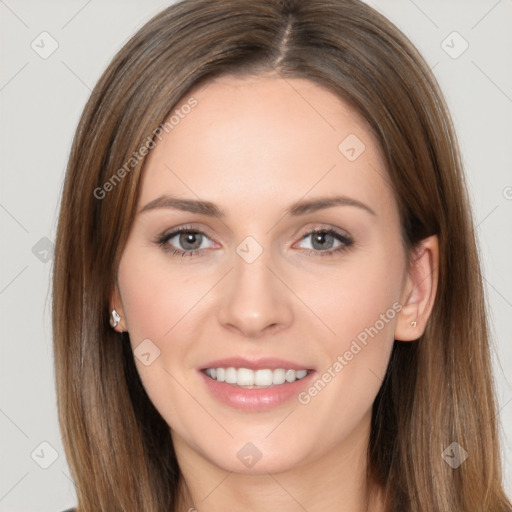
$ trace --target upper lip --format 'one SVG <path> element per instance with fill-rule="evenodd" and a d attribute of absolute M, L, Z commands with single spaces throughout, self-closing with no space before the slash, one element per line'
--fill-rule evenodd
<path fill-rule="evenodd" d="M 227 368 L 231 367 L 238 368 L 245 368 L 254 370 L 263 369 L 291 369 L 295 370 L 310 369 L 309 365 L 306 365 L 278 358 L 266 357 L 251 360 L 238 357 L 230 357 L 209 362 L 201 366 L 200 370 L 205 370 L 209 368 Z"/>

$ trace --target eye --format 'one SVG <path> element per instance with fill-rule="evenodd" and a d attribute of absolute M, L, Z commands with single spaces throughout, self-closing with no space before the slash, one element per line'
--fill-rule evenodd
<path fill-rule="evenodd" d="M 164 235 L 157 240 L 164 250 L 174 255 L 185 256 L 191 256 L 200 253 L 205 249 L 211 248 L 214 244 L 205 233 L 199 230 L 185 227 L 182 227 Z"/>
<path fill-rule="evenodd" d="M 301 242 L 307 242 L 300 248 L 307 250 L 309 255 L 318 255 L 322 256 L 331 255 L 346 250 L 353 245 L 353 241 L 348 236 L 338 232 L 331 228 L 329 229 L 315 229 L 305 234 L 301 240 Z"/>
<path fill-rule="evenodd" d="M 205 250 L 214 247 L 215 243 L 203 232 L 200 230 L 185 226 L 160 236 L 156 241 L 163 249 L 166 252 L 175 256 L 194 256 L 203 254 Z M 299 243 L 299 247 L 310 256 L 331 256 L 342 251 L 347 250 L 353 245 L 353 240 L 347 235 L 341 233 L 331 228 L 326 229 L 315 229 L 310 231 L 303 236 Z"/>

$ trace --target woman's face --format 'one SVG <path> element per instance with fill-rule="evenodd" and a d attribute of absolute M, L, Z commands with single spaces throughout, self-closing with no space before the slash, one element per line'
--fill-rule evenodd
<path fill-rule="evenodd" d="M 397 326 L 405 311 L 399 312 L 407 298 L 406 253 L 402 244 L 398 211 L 378 145 L 366 123 L 335 95 L 306 80 L 263 76 L 252 78 L 221 77 L 182 101 L 194 107 L 180 109 L 170 131 L 152 149 L 146 161 L 137 215 L 118 269 L 118 286 L 111 303 L 120 313 L 134 349 L 137 368 L 148 395 L 170 428 L 179 459 L 196 458 L 233 472 L 276 472 L 308 465 L 341 454 L 359 453 L 367 443 L 372 405 L 385 374 Z"/>

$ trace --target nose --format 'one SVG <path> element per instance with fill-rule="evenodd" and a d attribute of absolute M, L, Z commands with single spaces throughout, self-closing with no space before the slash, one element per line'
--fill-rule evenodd
<path fill-rule="evenodd" d="M 282 280 L 276 276 L 280 274 L 274 267 L 267 252 L 263 251 L 259 258 L 249 263 L 235 253 L 234 258 L 234 267 L 223 284 L 221 305 L 218 311 L 218 320 L 224 328 L 234 331 L 248 338 L 259 338 L 267 333 L 284 329 L 292 323 L 293 317 L 291 293 Z"/>

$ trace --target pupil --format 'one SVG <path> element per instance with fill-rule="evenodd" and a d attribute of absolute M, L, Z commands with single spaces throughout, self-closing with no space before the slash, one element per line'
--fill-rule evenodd
<path fill-rule="evenodd" d="M 199 248 L 201 244 L 201 235 L 198 233 L 180 233 L 180 245 L 185 249 L 189 249 L 193 250 Z"/>

